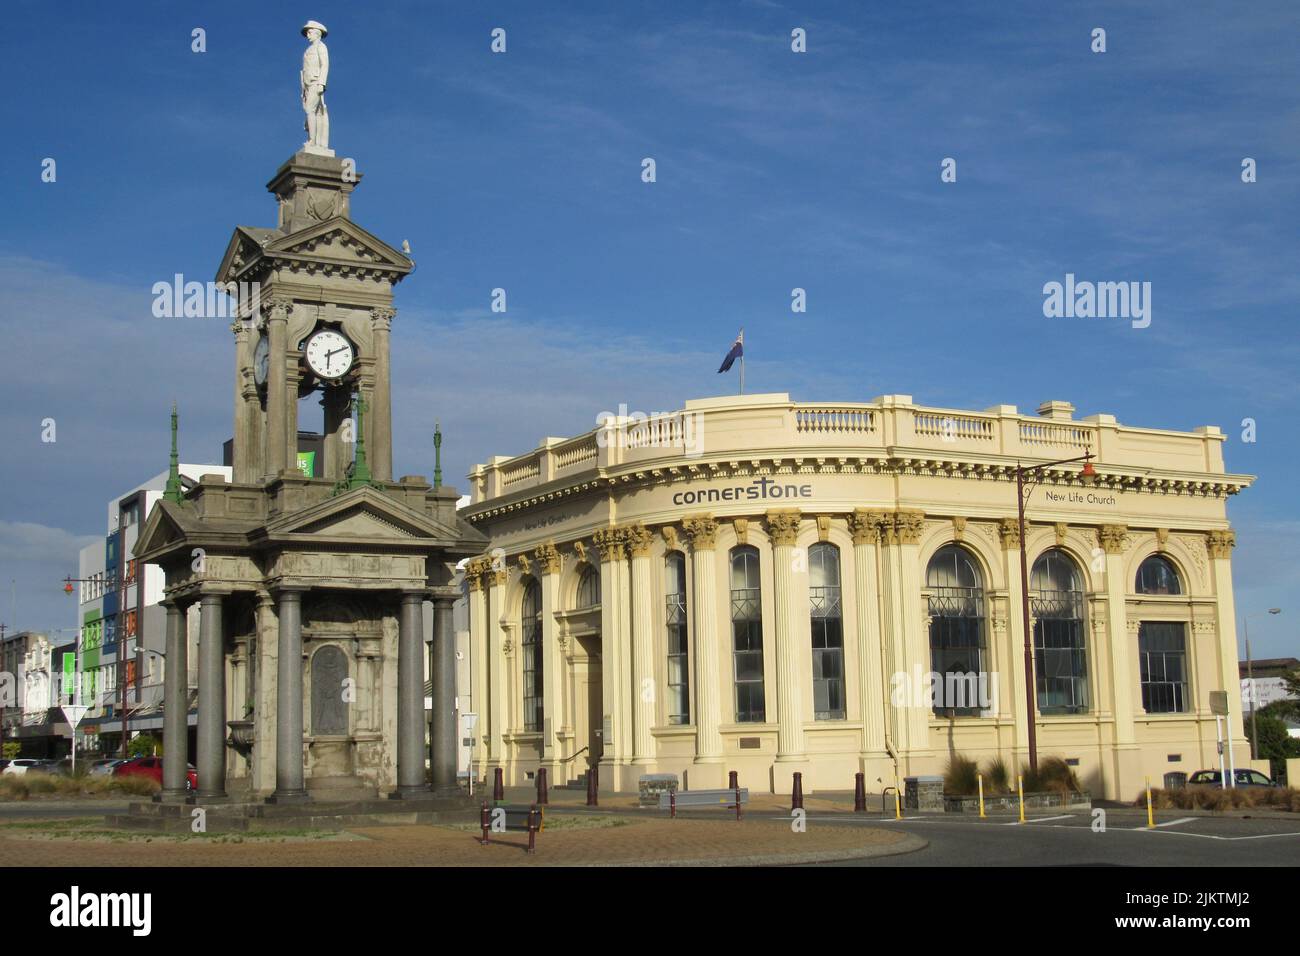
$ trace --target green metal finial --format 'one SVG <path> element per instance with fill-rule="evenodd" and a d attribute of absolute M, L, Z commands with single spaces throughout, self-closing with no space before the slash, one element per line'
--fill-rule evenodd
<path fill-rule="evenodd" d="M 346 477 L 335 486 L 336 494 L 364 486 L 376 486 L 368 467 L 364 443 L 363 420 L 364 413 L 368 410 L 368 405 L 358 393 L 353 400 L 353 409 L 356 431 L 355 456 Z"/>
<path fill-rule="evenodd" d="M 176 403 L 174 400 L 171 415 L 171 444 L 169 474 L 166 484 L 164 494 L 165 499 L 179 504 L 183 499 L 183 488 L 179 477 L 178 437 L 178 416 Z"/>
<path fill-rule="evenodd" d="M 435 464 L 433 484 L 434 488 L 440 488 L 442 483 L 442 472 L 441 467 L 440 452 L 442 441 L 442 434 L 440 430 L 440 424 L 436 420 L 435 425 L 434 439 L 435 453 Z"/>

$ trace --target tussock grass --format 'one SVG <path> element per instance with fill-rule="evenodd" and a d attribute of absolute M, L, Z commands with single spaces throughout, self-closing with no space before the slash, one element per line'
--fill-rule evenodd
<path fill-rule="evenodd" d="M 27 800 L 34 796 L 76 797 L 147 796 L 158 792 L 161 788 L 155 781 L 142 777 L 110 777 L 81 775 L 69 777 L 36 773 L 0 776 L 0 800 L 17 801 Z"/>

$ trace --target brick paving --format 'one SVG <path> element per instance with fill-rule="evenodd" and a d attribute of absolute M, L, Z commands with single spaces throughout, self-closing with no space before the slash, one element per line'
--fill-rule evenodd
<path fill-rule="evenodd" d="M 558 826 L 539 835 L 537 855 L 525 854 L 526 833 L 494 834 L 492 846 L 480 847 L 477 832 L 434 826 L 383 826 L 352 828 L 344 838 L 274 842 L 250 839 L 237 843 L 192 839 L 76 840 L 65 837 L 34 839 L 0 828 L 0 866 L 501 866 L 506 867 L 616 865 L 754 865 L 848 859 L 912 851 L 925 845 L 923 840 L 900 831 L 868 826 L 819 826 L 813 821 L 805 833 L 794 833 L 787 822 L 758 819 L 672 820 L 659 817 L 630 819 L 626 826 Z"/>

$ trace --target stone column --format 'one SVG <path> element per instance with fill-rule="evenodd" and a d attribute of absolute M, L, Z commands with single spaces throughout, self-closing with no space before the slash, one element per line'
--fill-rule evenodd
<path fill-rule="evenodd" d="M 1114 731 L 1111 774 L 1103 776 L 1103 786 L 1107 797 L 1113 799 L 1121 798 L 1141 783 L 1137 745 L 1135 740 L 1134 723 L 1135 712 L 1140 705 L 1139 676 L 1131 664 L 1137 660 L 1138 622 L 1134 620 L 1131 632 L 1127 620 L 1127 593 L 1130 585 L 1124 566 L 1124 555 L 1127 545 L 1127 525 L 1103 525 L 1098 531 L 1098 541 L 1106 556 L 1105 587 L 1107 603 L 1107 631 L 1109 635 L 1111 700 Z"/>
<path fill-rule="evenodd" d="M 1019 523 L 1017 519 L 1007 518 L 999 522 L 999 533 L 1002 550 L 1002 569 L 1007 585 L 1007 620 L 1005 632 L 1010 689 L 1011 713 L 1014 719 L 1016 752 L 1027 756 L 1029 722 L 1038 719 L 1036 687 L 1033 691 L 1034 709 L 1026 716 L 1027 690 L 1024 658 L 1025 640 L 1025 623 L 1023 619 L 1023 597 L 1020 567 L 1020 542 Z M 996 645 L 991 608 L 986 608 L 985 669 L 989 669 Z M 1026 533 L 1032 533 L 1032 525 L 1026 520 Z"/>
<path fill-rule="evenodd" d="M 494 558 L 492 566 L 486 573 L 488 588 L 486 606 L 484 666 L 487 670 L 486 726 L 481 731 L 480 738 L 487 742 L 488 770 L 506 766 L 505 741 L 508 684 L 506 674 L 509 663 L 504 643 L 506 638 L 501 625 L 505 595 L 508 584 L 508 571 L 502 558 Z"/>
<path fill-rule="evenodd" d="M 886 751 L 886 734 L 885 714 L 890 702 L 886 697 L 888 690 L 885 682 L 889 675 L 882 643 L 876 561 L 881 517 L 864 509 L 856 509 L 848 519 L 853 541 L 854 589 L 859 655 L 861 710 L 863 725 L 863 757 L 877 757 Z"/>
<path fill-rule="evenodd" d="M 276 762 L 276 789 L 269 801 L 278 803 L 299 802 L 309 798 L 305 786 L 303 753 L 304 719 L 302 620 L 302 588 L 282 588 L 278 595 Z"/>
<path fill-rule="evenodd" d="M 269 342 L 269 355 L 267 379 L 267 428 L 265 438 L 265 472 L 273 477 L 288 466 L 286 452 L 288 447 L 286 398 L 287 390 L 288 315 L 293 307 L 292 300 L 282 295 L 271 299 L 267 323 Z M 294 400 L 296 421 L 296 394 Z"/>
<path fill-rule="evenodd" d="M 477 724 L 472 733 L 476 741 L 471 751 L 474 765 L 469 768 L 476 780 L 481 777 L 486 766 L 487 729 L 488 725 L 486 709 L 489 698 L 487 690 L 488 651 L 484 579 L 489 569 L 488 560 L 480 557 L 471 560 L 466 566 L 467 596 L 470 639 L 470 673 L 472 710 L 476 715 Z"/>
<path fill-rule="evenodd" d="M 563 660 L 559 647 L 559 623 L 555 617 L 561 606 L 559 591 L 562 558 L 552 542 L 547 542 L 534 550 L 535 567 L 541 594 L 541 645 L 540 649 L 542 672 L 543 722 L 542 726 L 543 742 L 541 765 L 547 767 L 551 782 L 558 784 L 562 757 L 556 746 L 561 729 L 566 724 L 563 703 Z"/>
<path fill-rule="evenodd" d="M 594 532 L 593 540 L 601 555 L 601 657 L 602 671 L 601 786 L 605 789 L 619 789 L 618 768 L 623 765 L 627 755 L 622 745 L 625 730 L 621 725 L 624 701 L 628 691 L 624 678 L 626 649 L 621 644 L 623 606 L 620 569 L 624 558 L 624 533 L 622 529 L 604 528 Z"/>
<path fill-rule="evenodd" d="M 365 423 L 365 433 L 368 461 L 373 478 L 378 481 L 392 481 L 391 395 L 390 376 L 390 329 L 395 310 L 390 307 L 378 307 L 371 310 L 371 328 L 375 359 L 373 388 L 369 415 Z"/>
<path fill-rule="evenodd" d="M 719 670 L 717 582 L 714 547 L 718 524 L 711 515 L 705 514 L 683 518 L 682 526 L 691 543 L 692 573 L 692 603 L 690 618 L 693 624 L 695 678 L 693 682 L 696 735 L 695 764 L 722 765 L 722 744 L 720 731 L 722 683 Z M 711 779 L 703 786 L 720 785 Z M 719 772 L 714 775 L 721 781 Z"/>
<path fill-rule="evenodd" d="M 424 673 L 422 620 L 424 592 L 412 590 L 401 593 L 398 646 L 397 756 L 397 789 L 394 796 L 407 797 L 427 795 L 430 790 L 425 780 L 423 682 Z"/>
<path fill-rule="evenodd" d="M 455 590 L 450 593 L 436 592 L 433 601 L 433 636 L 431 652 L 432 706 L 431 749 L 432 787 L 437 796 L 454 796 L 459 794 L 457 775 L 457 735 L 455 631 L 453 612 Z"/>
<path fill-rule="evenodd" d="M 801 515 L 798 510 L 773 510 L 766 513 L 767 531 L 773 547 L 775 634 L 777 674 L 778 761 L 798 761 L 805 757 L 801 684 L 803 670 L 800 666 L 800 654 L 796 642 L 802 630 L 796 623 L 795 616 L 800 613 L 807 617 L 807 604 L 801 609 L 796 606 L 792 568 L 794 547 L 797 539 Z"/>
<path fill-rule="evenodd" d="M 919 558 L 919 540 L 924 528 L 924 513 L 918 510 L 901 510 L 893 515 L 891 534 L 897 544 L 897 579 L 900 590 L 898 636 L 905 648 L 905 660 L 912 663 L 925 662 L 920 670 L 924 672 L 930 669 L 929 646 L 929 631 L 926 623 L 927 615 L 922 596 L 923 571 Z M 931 756 L 929 722 L 932 714 L 927 701 L 924 706 L 910 708 L 907 712 L 909 727 L 909 742 L 912 756 L 923 759 Z"/>
<path fill-rule="evenodd" d="M 658 698 L 654 679 L 653 626 L 653 593 L 650 552 L 653 535 L 640 523 L 624 530 L 631 557 L 631 616 L 633 719 L 632 761 L 635 766 L 653 764 L 657 755 L 652 729 L 655 722 Z"/>
<path fill-rule="evenodd" d="M 201 617 L 200 625 L 198 722 L 196 767 L 199 787 L 196 795 L 201 800 L 225 799 L 226 767 L 225 742 L 227 734 L 226 718 L 223 607 L 226 593 L 206 592 L 200 598 Z"/>
<path fill-rule="evenodd" d="M 254 337 L 249 323 L 236 319 L 230 327 L 235 341 L 234 420 L 233 449 L 233 478 L 236 483 L 252 482 L 257 478 L 254 445 L 257 436 L 251 418 L 250 411 L 259 411 L 255 404 L 250 404 L 250 389 L 255 403 L 256 389 L 253 377 L 251 341 Z"/>
<path fill-rule="evenodd" d="M 184 609 L 172 598 L 161 602 L 166 609 L 166 657 L 164 663 L 164 751 L 162 800 L 168 802 L 183 801 L 187 794 L 186 782 L 188 757 L 188 646 L 186 638 Z"/>

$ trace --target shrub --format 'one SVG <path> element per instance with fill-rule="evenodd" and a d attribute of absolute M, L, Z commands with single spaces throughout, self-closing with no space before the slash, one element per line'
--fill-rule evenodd
<path fill-rule="evenodd" d="M 976 762 L 959 754 L 954 753 L 950 756 L 944 776 L 944 793 L 953 795 L 964 796 L 976 794 L 978 785 L 977 781 L 978 767 Z"/>
<path fill-rule="evenodd" d="M 1009 769 L 1002 757 L 998 756 L 990 760 L 985 764 L 983 773 L 986 786 L 986 793 L 1007 793 L 1011 791 L 1011 785 Z"/>
<path fill-rule="evenodd" d="M 1157 809 L 1186 809 L 1219 812 L 1231 809 L 1269 807 L 1292 812 L 1300 812 L 1300 791 L 1292 788 L 1253 788 L 1247 787 L 1223 789 L 1216 786 L 1194 785 L 1172 790 L 1152 789 L 1152 805 Z M 1145 807 L 1145 790 L 1135 800 L 1135 805 Z"/>

